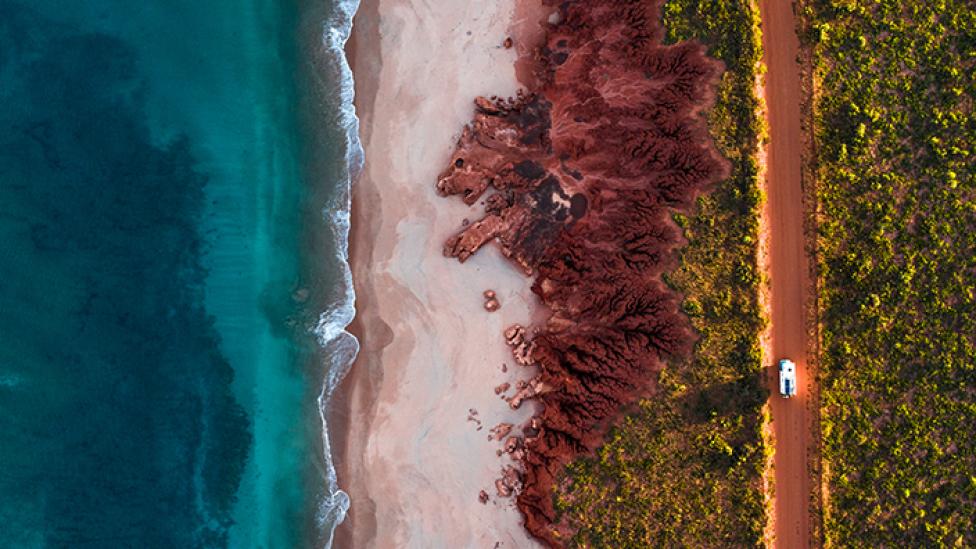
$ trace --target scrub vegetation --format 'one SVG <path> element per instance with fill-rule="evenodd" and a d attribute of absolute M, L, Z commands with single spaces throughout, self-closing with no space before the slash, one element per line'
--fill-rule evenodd
<path fill-rule="evenodd" d="M 658 393 L 644 400 L 609 433 L 606 443 L 593 456 L 577 460 L 568 466 L 554 495 L 561 522 L 576 532 L 569 545 L 586 547 L 711 546 L 761 546 L 766 517 L 762 489 L 762 473 L 768 449 L 763 439 L 765 393 L 759 338 L 764 325 L 758 300 L 761 277 L 757 268 L 758 220 L 762 202 L 756 155 L 762 132 L 755 82 L 761 56 L 758 8 L 748 1 L 722 2 L 671 0 L 662 11 L 668 41 L 699 40 L 726 66 L 714 108 L 708 114 L 710 128 L 721 152 L 731 161 L 731 176 L 698 201 L 693 213 L 674 216 L 689 242 L 679 253 L 679 267 L 666 278 L 686 298 L 683 305 L 700 337 L 692 357 L 670 365 L 660 376 Z"/>
<path fill-rule="evenodd" d="M 822 426 L 825 479 L 829 493 L 825 507 L 825 540 L 828 546 L 861 547 L 896 546 L 976 546 L 976 409 L 976 156 L 976 115 L 973 111 L 976 64 L 976 14 L 970 1 L 845 0 L 805 2 L 802 11 L 805 28 L 803 39 L 813 52 L 815 141 L 817 154 L 818 246 L 820 282 Z"/>

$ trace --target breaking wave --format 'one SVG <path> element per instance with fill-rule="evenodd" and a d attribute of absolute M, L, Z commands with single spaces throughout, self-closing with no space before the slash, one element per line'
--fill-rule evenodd
<path fill-rule="evenodd" d="M 324 24 L 322 39 L 323 54 L 321 60 L 324 73 L 319 75 L 333 86 L 338 85 L 338 104 L 336 124 L 345 137 L 346 171 L 344 181 L 339 182 L 336 197 L 323 211 L 323 215 L 332 232 L 332 241 L 335 258 L 341 272 L 336 289 L 337 298 L 320 315 L 314 331 L 327 359 L 321 390 L 318 399 L 318 407 L 321 423 L 323 459 L 325 465 L 324 494 L 317 513 L 318 524 L 326 549 L 331 547 L 335 528 L 344 520 L 350 504 L 349 496 L 339 487 L 332 460 L 330 439 L 327 421 L 327 411 L 332 394 L 350 368 L 359 351 L 359 341 L 345 329 L 355 317 L 355 293 L 348 258 L 351 186 L 362 170 L 364 154 L 359 138 L 359 121 L 353 104 L 354 94 L 354 80 L 344 49 L 350 35 L 353 18 L 359 7 L 359 0 L 345 0 L 338 3 L 333 13 Z"/>

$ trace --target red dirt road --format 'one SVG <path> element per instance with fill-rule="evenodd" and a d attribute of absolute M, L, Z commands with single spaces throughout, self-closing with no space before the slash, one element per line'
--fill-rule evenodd
<path fill-rule="evenodd" d="M 801 129 L 801 76 L 797 58 L 799 46 L 791 0 L 761 0 L 760 7 L 763 34 L 764 58 L 767 68 L 765 91 L 770 140 L 767 161 L 767 229 L 769 249 L 772 360 L 768 375 L 775 449 L 774 547 L 793 549 L 810 547 L 810 507 L 811 481 L 807 466 L 809 450 L 815 442 L 812 435 L 810 401 L 812 377 L 807 370 L 806 303 L 809 274 L 804 245 L 804 207 L 801 183 L 801 154 L 803 145 Z M 791 358 L 797 365 L 797 396 L 791 399 L 779 397 L 778 374 L 775 364 L 782 358 Z"/>

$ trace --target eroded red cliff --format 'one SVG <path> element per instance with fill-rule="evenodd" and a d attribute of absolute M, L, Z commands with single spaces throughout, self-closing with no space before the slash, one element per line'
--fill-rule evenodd
<path fill-rule="evenodd" d="M 459 195 L 468 205 L 483 201 L 485 215 L 446 242 L 444 253 L 463 261 L 488 242 L 496 242 L 505 255 L 534 277 L 533 290 L 553 314 L 518 351 L 539 367 L 539 374 L 523 392 L 541 405 L 516 454 L 524 467 L 517 502 L 530 532 L 551 546 L 560 546 L 552 500 L 552 482 L 562 467 L 575 456 L 595 449 L 608 425 L 629 404 L 653 390 L 652 383 L 668 357 L 688 352 L 694 338 L 688 321 L 679 311 L 679 297 L 661 281 L 661 273 L 670 267 L 681 238 L 668 210 L 688 208 L 696 195 L 724 175 L 726 168 L 710 140 L 700 111 L 711 99 L 720 68 L 697 43 L 662 46 L 658 0 L 589 0 L 559 3 L 559 21 L 548 26 L 545 42 L 536 55 L 536 88 L 509 99 L 477 98 L 475 120 L 464 130 L 448 169 L 440 177 L 436 186 L 443 195 Z"/>

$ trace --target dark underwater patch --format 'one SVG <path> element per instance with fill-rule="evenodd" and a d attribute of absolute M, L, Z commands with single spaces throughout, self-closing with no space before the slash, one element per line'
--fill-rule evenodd
<path fill-rule="evenodd" d="M 13 356 L 0 349 L 0 367 L 10 367 L 24 383 L 0 388 L 0 492 L 8 502 L 0 505 L 0 526 L 0 545 L 11 546 L 42 538 L 50 546 L 94 547 L 99 546 L 181 547 L 224 545 L 234 499 L 251 443 L 250 420 L 231 394 L 232 369 L 220 352 L 218 335 L 203 305 L 205 243 L 199 231 L 207 175 L 199 170 L 186 136 L 161 145 L 150 140 L 136 55 L 126 43 L 101 34 L 78 34 L 35 15 L 22 5 L 0 1 L 0 15 L 8 14 L 18 20 L 0 25 L 0 45 L 17 45 L 0 54 L 0 70 L 11 76 L 0 88 L 0 205 L 0 223 L 8 240 L 0 257 L 4 281 L 0 285 L 0 347 L 31 350 Z"/>

